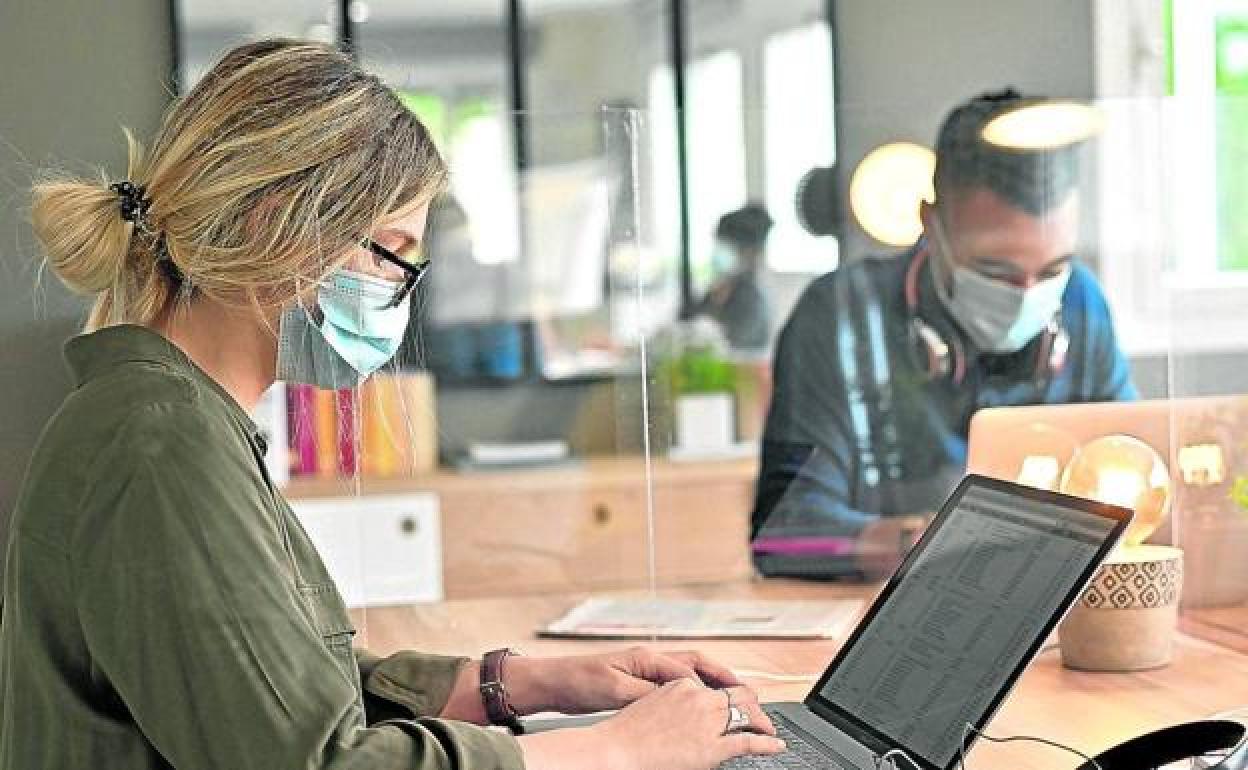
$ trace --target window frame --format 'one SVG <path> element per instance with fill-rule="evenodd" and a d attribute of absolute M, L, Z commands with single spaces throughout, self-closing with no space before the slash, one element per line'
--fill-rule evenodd
<path fill-rule="evenodd" d="M 1208 3 L 1166 3 L 1174 19 L 1157 13 L 1157 4 L 1117 0 L 1094 4 L 1098 94 L 1106 114 L 1107 128 L 1119 141 L 1098 143 L 1095 172 L 1099 180 L 1140 179 L 1130 188 L 1108 182 L 1097 184 L 1095 243 L 1104 285 L 1114 314 L 1122 348 L 1130 355 L 1241 349 L 1248 339 L 1248 272 L 1217 270 L 1216 169 L 1215 142 L 1174 142 L 1181 132 L 1206 132 L 1212 139 L 1215 86 L 1212 46 L 1203 62 L 1192 31 L 1206 21 L 1209 41 L 1213 39 L 1212 17 L 1233 2 L 1248 10 L 1244 0 L 1212 0 Z M 1141 212 L 1161 212 L 1158 217 L 1141 216 Z M 1168 56 L 1173 44 L 1173 68 Z"/>

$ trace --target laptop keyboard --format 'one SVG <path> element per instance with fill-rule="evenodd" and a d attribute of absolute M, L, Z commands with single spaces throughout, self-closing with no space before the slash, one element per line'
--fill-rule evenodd
<path fill-rule="evenodd" d="M 854 765 L 827 746 L 807 737 L 807 733 L 781 715 L 767 711 L 777 730 L 777 734 L 787 745 L 787 751 L 780 755 L 739 757 L 721 765 L 719 770 L 825 770 L 829 768 L 841 768 L 845 770 L 854 770 Z"/>

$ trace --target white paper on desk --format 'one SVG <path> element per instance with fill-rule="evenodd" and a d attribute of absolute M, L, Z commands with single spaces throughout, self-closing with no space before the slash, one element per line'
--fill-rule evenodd
<path fill-rule="evenodd" d="M 862 603 L 858 600 L 792 601 L 719 601 L 597 598 L 586 600 L 538 632 L 541 636 L 556 637 L 630 638 L 777 638 L 803 639 L 833 638 L 841 634 L 858 615 Z"/>
<path fill-rule="evenodd" d="M 482 465 L 553 462 L 567 459 L 569 455 L 569 446 L 565 441 L 559 440 L 545 441 L 501 443 L 473 443 L 468 448 L 468 457 L 474 463 Z"/>

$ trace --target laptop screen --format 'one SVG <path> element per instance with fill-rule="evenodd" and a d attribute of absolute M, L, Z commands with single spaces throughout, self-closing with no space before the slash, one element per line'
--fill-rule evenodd
<path fill-rule="evenodd" d="M 971 476 L 965 481 L 887 587 L 817 686 L 815 701 L 935 767 L 948 767 L 956 756 L 967 724 L 981 727 L 1126 526 L 1129 511 Z"/>

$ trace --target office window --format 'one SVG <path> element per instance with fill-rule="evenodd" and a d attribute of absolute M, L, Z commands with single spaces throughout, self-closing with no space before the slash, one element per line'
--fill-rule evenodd
<path fill-rule="evenodd" d="M 797 219 L 794 202 L 797 185 L 803 175 L 814 166 L 831 166 L 835 160 L 835 136 L 831 30 L 826 22 L 819 21 L 772 35 L 765 42 L 763 51 L 764 109 L 765 202 L 775 221 L 768 248 L 768 266 L 775 271 L 821 273 L 834 269 L 838 260 L 837 240 L 831 237 L 815 238 L 803 229 Z"/>
<path fill-rule="evenodd" d="M 1248 209 L 1248 179 L 1242 171 L 1248 163 L 1248 2 L 1238 2 L 1235 7 L 1218 14 L 1215 21 L 1217 115 L 1215 136 L 1217 172 L 1216 185 L 1218 200 L 1218 270 L 1223 271 L 1248 271 L 1248 217 L 1243 216 Z"/>
<path fill-rule="evenodd" d="M 438 95 L 422 92 L 400 91 L 400 96 L 430 130 L 452 170 L 450 192 L 463 208 L 468 220 L 469 233 L 474 245 L 472 256 L 479 263 L 489 265 L 515 261 L 519 254 L 516 188 L 498 182 L 511 177 L 514 172 L 514 162 L 510 148 L 508 116 L 497 97 L 470 98 L 453 103 Z"/>
<path fill-rule="evenodd" d="M 711 256 L 715 228 L 721 216 L 746 203 L 745 141 L 743 120 L 741 55 L 734 51 L 722 51 L 693 61 L 690 70 L 689 92 L 687 97 L 689 149 L 688 160 L 690 187 L 690 257 L 694 286 L 700 289 L 708 286 L 711 279 Z"/>
<path fill-rule="evenodd" d="M 190 90 L 225 51 L 245 42 L 270 37 L 286 37 L 333 43 L 338 38 L 341 21 L 339 17 L 339 3 L 332 0 L 306 0 L 284 3 L 222 3 L 215 0 L 177 0 L 175 17 L 179 24 L 180 59 L 177 64 L 179 90 L 184 93 Z"/>
<path fill-rule="evenodd" d="M 648 153 L 650 181 L 649 192 L 651 226 L 649 238 L 661 260 L 677 263 L 680 259 L 679 180 L 674 89 L 671 68 L 665 64 L 651 69 L 647 89 L 647 115 L 644 134 L 648 138 L 650 149 Z"/>
<path fill-rule="evenodd" d="M 690 235 L 690 265 L 695 295 L 705 290 L 712 278 L 711 259 L 715 228 L 721 216 L 746 203 L 745 139 L 742 90 L 742 59 L 736 51 L 720 51 L 692 61 L 688 69 L 686 101 L 687 120 Z M 674 100 L 671 69 L 663 65 L 651 72 L 649 88 L 654 189 L 652 194 L 656 242 L 663 253 L 678 252 L 679 227 L 677 202 L 679 193 L 676 168 Z"/>
<path fill-rule="evenodd" d="M 508 109 L 508 73 L 505 52 L 505 22 L 501 7 L 466 13 L 447 0 L 414 4 L 393 0 L 370 1 L 366 18 L 355 23 L 356 46 L 362 63 L 400 93 L 405 102 L 431 130 L 451 169 L 451 193 L 466 215 L 474 260 L 485 265 L 514 262 L 519 256 L 518 204 L 511 115 Z"/>
<path fill-rule="evenodd" d="M 1248 196 L 1240 171 L 1248 157 L 1248 109 L 1248 0 L 1212 0 L 1200 2 L 1096 4 L 1098 90 L 1114 96 L 1099 100 L 1106 127 L 1093 145 L 1097 182 L 1096 255 L 1125 350 L 1135 354 L 1188 350 L 1240 349 L 1248 334 L 1248 228 L 1242 215 Z"/>
<path fill-rule="evenodd" d="M 1170 87 L 1177 103 L 1183 105 L 1179 142 L 1182 148 L 1175 160 L 1175 171 L 1184 194 L 1177 197 L 1179 225 L 1185 236 L 1170 267 L 1184 283 L 1216 286 L 1228 280 L 1248 284 L 1248 219 L 1244 215 L 1248 202 L 1248 181 L 1242 171 L 1248 160 L 1248 0 L 1211 0 L 1200 3 L 1169 3 L 1171 39 L 1168 47 Z"/>
<path fill-rule="evenodd" d="M 510 151 L 508 116 L 499 105 L 482 103 L 477 110 L 463 121 L 448 141 L 447 152 L 452 169 L 451 190 L 467 213 L 475 258 L 484 265 L 515 261 L 519 255 L 518 201 L 516 185 L 505 183 L 514 176 L 514 160 Z"/>
<path fill-rule="evenodd" d="M 716 220 L 749 200 L 761 200 L 777 220 L 768 255 L 770 271 L 791 273 L 786 281 L 827 270 L 836 264 L 836 239 L 808 237 L 797 223 L 792 204 L 797 180 L 811 167 L 834 162 L 831 27 L 822 20 L 829 6 L 820 0 L 730 4 L 644 0 L 581 0 L 577 2 L 461 3 L 450 0 L 382 0 L 345 4 L 321 0 L 279 3 L 280 9 L 253 10 L 199 0 L 176 0 L 174 17 L 179 24 L 181 84 L 186 88 L 221 49 L 242 39 L 273 34 L 349 43 L 364 65 L 401 94 L 437 135 L 453 169 L 453 191 L 470 223 L 475 262 L 511 273 L 524 268 L 521 167 L 578 162 L 600 155 L 603 138 L 601 107 L 645 106 L 638 130 L 639 188 L 646 201 L 641 215 L 639 253 L 652 268 L 647 283 L 670 282 L 679 292 L 678 276 L 689 275 L 695 300 L 711 280 L 710 255 Z M 679 169 L 670 57 L 678 50 L 686 78 L 686 165 Z M 674 9 L 685 16 L 685 44 L 673 50 L 671 35 Z M 689 210 L 688 252 L 682 251 L 681 204 Z"/>

